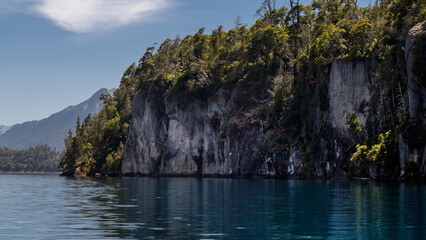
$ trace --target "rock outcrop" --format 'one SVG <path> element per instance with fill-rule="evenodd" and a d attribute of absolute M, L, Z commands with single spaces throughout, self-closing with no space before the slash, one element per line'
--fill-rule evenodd
<path fill-rule="evenodd" d="M 350 110 L 359 118 L 362 125 L 365 126 L 368 113 L 368 106 L 370 98 L 370 93 L 369 89 L 370 83 L 370 76 L 367 63 L 365 60 L 353 60 L 340 59 L 333 61 L 330 74 L 328 89 L 329 104 L 330 108 L 328 114 L 329 122 L 334 129 L 343 136 L 350 137 L 347 127 L 346 120 L 346 113 Z"/>
<path fill-rule="evenodd" d="M 367 120 L 370 100 L 370 84 L 373 80 L 375 73 L 375 67 L 371 67 L 372 63 L 366 60 L 337 59 L 333 61 L 328 84 L 328 100 L 329 108 L 322 113 L 323 117 L 323 122 L 319 123 L 323 127 L 321 133 L 322 136 L 320 145 L 321 151 L 321 162 L 316 164 L 324 167 L 323 175 L 345 178 L 347 175 L 344 170 L 347 160 L 353 152 L 355 139 L 348 129 L 346 114 L 350 111 L 360 120 L 361 127 L 364 128 Z"/>
<path fill-rule="evenodd" d="M 405 49 L 405 56 L 407 71 L 408 83 L 407 87 L 407 91 L 409 99 L 408 103 L 409 117 L 414 118 L 423 117 L 421 116 L 426 107 L 426 90 L 425 85 L 426 79 L 422 79 L 413 72 L 413 70 L 416 61 L 422 61 L 424 57 L 425 53 L 423 52 L 418 52 L 418 48 L 426 44 L 426 21 L 420 23 L 415 26 L 410 30 L 406 40 Z M 425 65 L 417 63 L 419 65 Z M 426 69 L 422 69 L 423 71 Z"/>
<path fill-rule="evenodd" d="M 247 176 L 253 175 L 270 176 L 301 176 L 306 175 L 299 147 L 293 145 L 272 153 L 268 150 L 268 133 L 257 115 L 262 108 L 271 103 L 271 97 L 266 87 L 247 83 L 238 83 L 230 87 L 223 87 L 209 97 L 197 90 L 187 90 L 183 92 L 168 92 L 164 94 L 146 91 L 139 92 L 134 98 L 132 122 L 123 155 L 122 168 L 122 175 L 198 175 Z M 346 149 L 353 141 L 347 129 L 346 114 L 350 109 L 360 118 L 362 125 L 366 122 L 369 99 L 369 84 L 372 75 L 366 60 L 344 60 L 340 59 L 333 62 L 328 86 L 329 110 L 323 113 L 323 120 L 319 124 L 327 126 L 323 132 L 329 136 L 322 139 L 321 149 L 324 156 L 316 165 L 316 169 L 310 173 L 317 177 L 346 176 L 341 173 L 342 166 L 336 163 L 342 161 Z"/>
<path fill-rule="evenodd" d="M 410 30 L 406 40 L 405 51 L 405 57 L 407 70 L 408 84 L 407 82 L 408 108 L 408 116 L 401 128 L 401 137 L 399 145 L 400 155 L 401 175 L 403 176 L 407 172 L 403 170 L 409 162 L 414 163 L 420 167 L 420 174 L 424 177 L 426 177 L 426 150 L 425 146 L 426 140 L 426 87 L 425 83 L 426 79 L 420 79 L 424 76 L 417 76 L 414 71 L 416 67 L 426 64 L 425 60 L 426 38 L 426 21 L 418 24 Z"/>
<path fill-rule="evenodd" d="M 264 140 L 261 125 L 254 115 L 259 104 L 246 96 L 265 97 L 263 90 L 256 96 L 253 86 L 241 83 L 230 89 L 222 88 L 213 95 L 207 98 L 200 91 L 188 91 L 184 93 L 169 93 L 165 96 L 153 93 L 140 92 L 134 99 L 133 118 L 123 156 L 122 173 L 126 175 L 150 175 L 154 174 L 171 175 L 194 175 L 198 174 L 207 175 L 252 175 L 258 172 L 263 162 L 254 160 L 259 157 L 258 151 Z"/>

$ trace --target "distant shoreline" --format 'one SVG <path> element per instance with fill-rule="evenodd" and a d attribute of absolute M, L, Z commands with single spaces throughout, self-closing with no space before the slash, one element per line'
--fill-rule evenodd
<path fill-rule="evenodd" d="M 0 175 L 57 175 L 59 176 L 61 172 L 15 172 L 11 171 L 5 172 L 0 171 Z"/>

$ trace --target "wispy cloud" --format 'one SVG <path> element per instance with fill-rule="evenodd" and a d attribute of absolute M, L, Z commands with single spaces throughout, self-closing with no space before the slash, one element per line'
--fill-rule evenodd
<path fill-rule="evenodd" d="M 40 15 L 53 21 L 58 26 L 66 30 L 74 32 L 83 33 L 111 29 L 123 26 L 140 21 L 146 21 L 163 10 L 167 9 L 173 6 L 176 0 L 0 0 L 0 3 L 8 8 L 20 6 L 25 2 L 30 10 Z"/>
<path fill-rule="evenodd" d="M 33 8 L 38 12 L 50 19 L 58 26 L 66 30 L 74 32 L 88 32 L 102 30 L 119 27 L 143 20 L 146 20 L 154 14 L 171 6 L 173 0 L 43 0 Z"/>

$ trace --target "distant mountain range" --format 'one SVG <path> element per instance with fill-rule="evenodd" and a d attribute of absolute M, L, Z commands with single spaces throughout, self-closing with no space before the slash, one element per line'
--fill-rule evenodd
<path fill-rule="evenodd" d="M 89 114 L 95 114 L 100 111 L 103 105 L 103 101 L 99 99 L 102 94 L 111 94 L 116 90 L 114 89 L 109 90 L 105 88 L 98 91 L 87 100 L 75 106 L 70 106 L 59 112 L 39 121 L 33 121 L 25 122 L 21 124 L 17 124 L 10 127 L 1 125 L 0 128 L 0 146 L 3 146 L 14 149 L 24 149 L 42 144 L 47 144 L 58 151 L 64 150 L 64 140 L 70 128 L 74 133 L 77 118 L 80 117 L 81 121 Z"/>

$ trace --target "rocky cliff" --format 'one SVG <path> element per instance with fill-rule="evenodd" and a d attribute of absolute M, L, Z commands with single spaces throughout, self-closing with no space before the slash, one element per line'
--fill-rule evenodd
<path fill-rule="evenodd" d="M 416 68 L 421 68 L 420 71 L 425 71 L 424 67 L 426 63 L 425 61 L 426 39 L 426 21 L 418 24 L 411 29 L 406 40 L 405 51 L 405 56 L 407 71 L 408 82 L 406 95 L 408 96 L 408 100 L 407 105 L 408 115 L 401 128 L 401 136 L 399 144 L 400 156 L 400 164 L 402 169 L 409 163 L 416 163 L 416 165 L 420 166 L 420 174 L 424 177 L 426 177 L 426 120 L 426 79 L 424 79 L 424 74 L 421 76 L 416 75 Z M 406 174 L 403 169 L 401 175 Z"/>
<path fill-rule="evenodd" d="M 271 130 L 266 130 L 258 115 L 262 107 L 271 103 L 271 97 L 267 87 L 246 83 L 238 83 L 234 86 L 221 88 L 211 96 L 206 97 L 201 91 L 171 92 L 164 94 L 142 91 L 135 96 L 133 107 L 133 117 L 123 155 L 122 170 L 123 175 L 210 175 L 243 176 L 255 175 L 268 176 L 298 176 L 306 174 L 297 145 L 290 145 L 279 151 L 272 152 L 268 147 Z M 340 169 L 346 149 L 353 141 L 347 129 L 346 114 L 349 109 L 359 116 L 362 125 L 365 125 L 370 95 L 368 86 L 372 76 L 366 60 L 346 60 L 340 59 L 333 62 L 330 73 L 328 87 L 329 110 L 323 112 L 323 119 L 318 123 L 326 127 L 323 134 L 321 151 L 324 156 L 317 161 L 313 175 L 319 177 L 343 174 L 335 169 Z"/>
<path fill-rule="evenodd" d="M 329 78 L 328 89 L 329 111 L 326 112 L 326 116 L 329 123 L 339 134 L 346 137 L 350 137 L 350 134 L 347 129 L 346 118 L 346 113 L 350 110 L 358 116 L 362 125 L 365 126 L 367 118 L 370 95 L 369 87 L 371 76 L 367 62 L 364 60 L 350 60 L 341 59 L 333 61 Z"/>
<path fill-rule="evenodd" d="M 122 174 L 127 175 L 139 174 L 192 175 L 196 174 L 209 175 L 251 175 L 258 172 L 263 161 L 255 161 L 260 147 L 264 139 L 260 122 L 256 120 L 256 113 L 259 106 L 268 102 L 257 103 L 256 97 L 268 98 L 263 91 L 255 91 L 255 86 L 242 83 L 230 88 L 222 88 L 213 95 L 207 98 L 200 91 L 190 91 L 183 93 L 170 93 L 165 96 L 152 93 L 141 92 L 134 98 L 133 117 L 123 157 Z M 246 97 L 253 95 L 253 99 Z"/>
<path fill-rule="evenodd" d="M 407 175 L 420 176 L 420 167 L 424 153 L 424 121 L 419 116 L 423 115 L 424 60 L 425 42 L 417 40 L 422 27 L 413 28 L 406 42 L 409 30 L 417 23 L 425 20 L 425 1 L 395 1 L 391 4 L 361 8 L 352 1 L 321 1 L 307 7 L 316 11 L 302 11 L 298 17 L 311 20 L 306 22 L 284 21 L 292 10 L 281 8 L 262 12 L 265 8 L 259 8 L 259 19 L 251 26 L 240 26 L 227 30 L 220 26 L 208 34 L 203 27 L 192 35 L 167 39 L 157 46 L 149 47 L 137 62 L 130 65 L 125 71 L 115 94 L 104 101 L 105 105 L 100 114 L 86 121 L 76 135 L 67 138 L 67 148 L 61 167 L 72 174 L 78 167 L 87 175 L 192 175 L 347 178 L 352 177 L 394 181 L 400 177 L 401 165 Z M 404 59 L 404 47 L 407 41 L 407 55 Z M 401 155 L 398 147 L 401 138 Z"/>
<path fill-rule="evenodd" d="M 347 172 L 343 170 L 346 166 L 349 158 L 354 151 L 355 136 L 349 131 L 348 119 L 346 115 L 350 110 L 360 121 L 360 126 L 364 129 L 367 121 L 370 99 L 370 85 L 374 78 L 375 70 L 374 64 L 370 61 L 364 60 L 357 60 L 339 59 L 333 61 L 330 73 L 327 90 L 328 94 L 328 109 L 322 112 L 322 119 L 320 119 L 318 124 L 322 126 L 321 134 L 320 149 L 321 155 L 318 163 L 316 163 L 317 167 L 322 166 L 322 171 L 318 171 L 318 176 L 339 177 L 347 177 Z"/>

